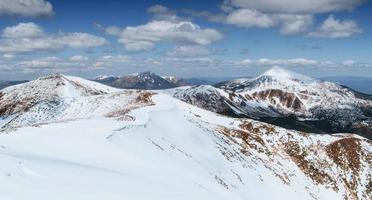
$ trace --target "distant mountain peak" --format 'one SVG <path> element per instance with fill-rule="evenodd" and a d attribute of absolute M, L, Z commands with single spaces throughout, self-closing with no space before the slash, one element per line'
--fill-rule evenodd
<path fill-rule="evenodd" d="M 296 72 L 294 72 L 278 66 L 275 66 L 266 71 L 261 75 L 258 77 L 267 76 L 283 79 L 286 79 L 304 81 L 310 81 L 314 80 L 313 78 L 306 76 Z"/>
<path fill-rule="evenodd" d="M 159 89 L 165 89 L 177 87 L 186 85 L 186 84 L 183 79 L 178 79 L 175 77 L 170 78 L 157 75 L 157 74 L 150 71 L 143 71 L 145 72 L 136 73 L 123 76 L 115 77 L 95 78 L 94 80 L 101 83 L 111 86 L 119 88 L 128 89 L 144 89 L 148 90 Z"/>

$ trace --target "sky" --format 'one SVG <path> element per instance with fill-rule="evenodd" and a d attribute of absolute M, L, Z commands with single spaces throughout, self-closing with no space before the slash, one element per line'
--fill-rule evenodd
<path fill-rule="evenodd" d="M 372 3 L 367 0 L 193 0 L 138 0 L 134 1 L 100 0 L 81 1 L 73 0 L 0 0 L 0 80 L 31 79 L 51 73 L 61 73 L 89 78 L 101 75 L 122 75 L 145 71 L 150 71 L 163 75 L 174 75 L 180 77 L 248 77 L 255 76 L 271 67 L 278 66 L 314 77 L 345 76 L 355 76 L 372 77 Z"/>

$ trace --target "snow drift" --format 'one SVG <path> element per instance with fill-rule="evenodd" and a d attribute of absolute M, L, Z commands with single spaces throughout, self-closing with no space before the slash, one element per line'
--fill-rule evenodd
<path fill-rule="evenodd" d="M 288 130 L 253 120 L 231 118 L 201 109 L 178 100 L 166 94 L 133 90 L 117 90 L 84 80 L 61 75 L 62 78 L 52 78 L 48 84 L 43 84 L 43 78 L 25 85 L 2 90 L 1 103 L 6 103 L 31 100 L 27 107 L 18 106 L 2 113 L 3 125 L 12 121 L 12 129 L 5 125 L 0 135 L 0 199 L 111 199 L 235 199 L 371 199 L 372 144 L 369 140 L 355 135 L 346 134 L 332 135 L 317 135 Z M 48 101 L 52 95 L 62 102 L 62 108 L 53 108 L 49 113 L 41 109 L 40 102 Z M 53 87 L 61 80 L 66 81 L 73 80 L 75 84 L 66 91 L 63 86 Z M 41 93 L 46 86 L 55 88 L 49 92 Z M 22 95 L 12 101 L 10 96 Z M 75 85 L 81 85 L 84 89 L 76 89 Z"/>

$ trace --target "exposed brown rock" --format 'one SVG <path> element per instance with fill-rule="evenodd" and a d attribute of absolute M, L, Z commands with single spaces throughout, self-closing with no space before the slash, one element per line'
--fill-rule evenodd
<path fill-rule="evenodd" d="M 136 100 L 138 103 L 151 104 L 153 103 L 151 99 L 151 98 L 153 94 L 154 93 L 148 92 L 140 92 L 137 98 L 136 99 Z"/>
<path fill-rule="evenodd" d="M 279 103 L 285 107 L 287 108 L 291 108 L 295 111 L 298 111 L 305 110 L 305 107 L 301 101 L 294 93 L 286 92 L 281 90 L 275 89 L 268 89 L 270 90 L 261 91 L 253 93 L 252 96 L 254 99 L 261 100 L 268 100 L 274 105 Z M 278 98 L 279 102 L 276 102 Z"/>
<path fill-rule="evenodd" d="M 360 169 L 360 155 L 361 155 L 360 151 L 361 149 L 360 144 L 360 140 L 356 138 L 344 138 L 339 140 L 338 140 L 330 144 L 326 147 L 327 155 L 339 166 L 344 170 L 352 171 L 355 175 Z"/>
<path fill-rule="evenodd" d="M 307 149 L 302 149 L 298 142 L 290 140 L 284 143 L 284 150 L 290 157 L 295 164 L 302 170 L 304 174 L 311 178 L 314 182 L 318 184 L 329 185 L 335 190 L 338 191 L 338 189 L 336 181 L 328 174 L 324 171 L 323 170 L 321 164 L 307 159 L 306 157 L 309 153 Z"/>

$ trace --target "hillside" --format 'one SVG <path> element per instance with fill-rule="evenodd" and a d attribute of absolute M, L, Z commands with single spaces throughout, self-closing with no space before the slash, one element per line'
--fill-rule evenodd
<path fill-rule="evenodd" d="M 350 131 L 364 136 L 365 137 L 372 138 L 372 125 L 371 118 L 372 102 L 368 95 L 362 94 L 340 85 L 334 83 L 321 81 L 296 73 L 280 68 L 276 67 L 267 71 L 258 77 L 250 79 L 240 79 L 228 81 L 215 85 L 215 87 L 210 86 L 208 90 L 215 90 L 214 99 L 218 99 L 218 103 L 209 100 L 208 93 L 204 86 L 199 86 L 168 91 L 174 96 L 184 101 L 203 108 L 220 113 L 227 113 L 231 116 L 252 118 L 271 123 L 288 128 L 311 132 L 328 133 L 348 132 Z M 214 109 L 210 109 L 210 107 L 222 104 L 223 112 Z"/>
<path fill-rule="evenodd" d="M 232 118 L 217 114 L 180 101 L 166 94 L 136 90 L 118 90 L 79 78 L 60 75 L 55 75 L 41 78 L 19 86 L 2 90 L 4 100 L 11 102 L 10 97 L 18 97 L 15 102 L 31 99 L 33 103 L 26 107 L 20 106 L 2 113 L 3 121 L 16 116 L 19 120 L 13 120 L 12 126 L 4 126 L 0 136 L 0 183 L 0 199 L 123 199 L 236 199 L 371 199 L 372 195 L 370 190 L 372 165 L 372 143 L 367 139 L 352 134 L 318 135 L 288 130 L 254 120 Z M 52 113 L 40 110 L 42 102 L 49 102 L 51 97 L 63 102 L 61 107 L 51 107 Z M 53 117 L 53 113 L 63 113 Z"/>

